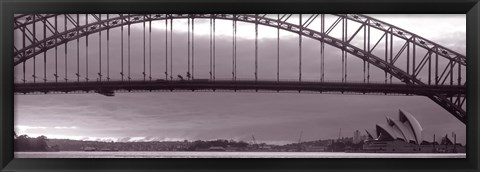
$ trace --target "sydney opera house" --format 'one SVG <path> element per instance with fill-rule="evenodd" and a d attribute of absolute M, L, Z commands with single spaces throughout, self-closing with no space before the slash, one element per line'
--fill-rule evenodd
<path fill-rule="evenodd" d="M 441 143 L 439 145 L 436 141 L 430 142 L 424 140 L 422 127 L 412 114 L 400 109 L 399 112 L 399 120 L 386 117 L 387 123 L 386 125 L 377 124 L 375 134 L 366 130 L 369 139 L 365 143 L 363 146 L 363 150 L 369 152 L 407 152 L 411 153 L 420 152 L 465 152 L 465 148 L 459 144 L 453 143 L 451 141 L 447 136 L 441 139 Z"/>

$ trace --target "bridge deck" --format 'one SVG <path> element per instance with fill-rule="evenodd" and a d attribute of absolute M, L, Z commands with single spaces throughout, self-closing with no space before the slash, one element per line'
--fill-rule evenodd
<path fill-rule="evenodd" d="M 207 80 L 200 79 L 198 80 L 166 80 L 144 81 L 115 81 L 93 82 L 84 82 L 32 83 L 16 83 L 14 89 L 16 94 L 46 93 L 57 92 L 63 93 L 76 92 L 123 92 L 128 91 L 171 91 L 175 90 L 184 91 L 194 91 L 205 90 L 209 91 L 224 90 L 237 91 L 235 90 L 272 91 L 296 91 L 319 92 L 348 93 L 374 94 L 419 95 L 426 95 L 434 93 L 451 96 L 456 95 L 464 96 L 466 93 L 466 87 L 456 86 L 438 86 L 430 85 L 424 86 L 401 84 L 360 83 L 319 82 L 277 81 L 251 81 L 239 80 L 235 81 L 229 80 Z"/>

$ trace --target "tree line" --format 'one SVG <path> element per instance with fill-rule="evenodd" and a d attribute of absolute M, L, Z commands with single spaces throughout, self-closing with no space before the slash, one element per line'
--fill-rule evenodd
<path fill-rule="evenodd" d="M 23 135 L 17 136 L 15 132 L 14 134 L 14 151 L 48 151 L 47 138 L 46 136 L 42 136 L 44 135 L 34 138 L 35 137 L 30 137 L 27 135 Z"/>
<path fill-rule="evenodd" d="M 241 141 L 237 142 L 238 141 L 229 140 L 231 141 L 225 140 L 218 139 L 220 140 L 206 141 L 198 140 L 193 142 L 193 144 L 188 148 L 186 149 L 189 151 L 193 151 L 197 149 L 206 149 L 212 147 L 222 147 L 224 148 L 229 147 L 246 148 L 249 144 L 245 142 Z"/>

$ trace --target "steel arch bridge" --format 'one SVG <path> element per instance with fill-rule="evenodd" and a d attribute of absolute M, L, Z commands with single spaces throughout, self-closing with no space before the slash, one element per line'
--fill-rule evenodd
<path fill-rule="evenodd" d="M 418 95 L 428 97 L 465 124 L 467 120 L 466 110 L 466 57 L 463 55 L 408 31 L 365 15 L 357 14 L 301 14 L 295 15 L 287 14 L 134 14 L 25 14 L 15 16 L 14 32 L 18 35 L 15 40 L 14 55 L 14 62 L 16 73 L 15 92 L 19 94 L 65 92 L 95 92 L 107 95 L 113 95 L 113 91 L 160 90 L 251 90 L 331 92 L 350 92 L 364 94 L 378 93 L 385 94 Z M 237 22 L 255 24 L 255 67 L 252 78 L 245 80 L 237 79 Z M 276 81 L 258 79 L 258 25 L 277 28 L 277 61 L 273 60 L 272 66 L 277 68 Z M 216 20 L 232 20 L 232 31 L 231 78 L 227 80 L 216 79 L 216 53 L 215 44 Z M 210 20 L 209 48 L 210 54 L 209 79 L 195 79 L 195 51 L 194 42 L 195 20 Z M 298 80 L 293 81 L 280 80 L 280 30 L 298 35 Z M 174 80 L 173 63 L 173 20 L 188 20 L 188 65 L 185 79 L 181 76 Z M 319 42 L 320 71 L 318 80 L 313 82 L 302 79 L 302 38 L 309 38 Z M 165 20 L 163 35 L 165 52 L 164 78 L 160 79 L 152 72 L 152 21 Z M 140 78 L 132 77 L 130 69 L 131 47 L 131 24 L 143 24 L 143 65 Z M 342 69 L 341 82 L 330 82 L 325 79 L 325 44 L 341 51 Z M 121 41 L 121 71 L 116 71 L 122 79 L 114 80 L 110 70 L 111 47 L 110 37 L 120 28 Z M 347 81 L 348 55 L 358 58 L 363 61 L 363 82 Z M 375 83 L 370 80 L 370 64 L 384 72 L 384 83 Z M 89 50 L 89 36 L 97 36 L 98 55 L 93 56 Z M 89 67 L 98 67 L 96 81 L 89 81 Z M 80 73 L 80 49 L 86 52 L 83 55 L 85 73 Z M 43 79 L 37 74 L 37 68 L 43 69 Z M 63 76 L 58 68 L 64 68 L 63 79 L 58 80 Z M 124 37 L 128 38 L 128 48 L 124 43 Z M 74 80 L 67 77 L 74 72 Z M 91 65 L 93 60 L 98 61 L 98 65 Z M 128 56 L 128 62 L 124 62 L 124 56 Z M 392 78 L 396 79 L 400 83 L 393 83 Z M 67 70 L 76 66 L 76 71 Z M 141 61 L 141 55 L 137 57 L 136 61 Z M 80 40 L 86 44 L 80 47 Z M 429 78 L 422 82 L 421 77 Z M 123 31 L 127 26 L 128 34 Z M 41 59 L 41 63 L 36 63 L 37 59 Z M 62 59 L 65 64 L 58 64 Z M 125 55 L 125 48 L 129 55 Z M 145 30 L 148 22 L 148 31 Z M 133 45 L 138 48 L 142 45 Z M 328 19 L 332 19 L 329 24 Z"/>

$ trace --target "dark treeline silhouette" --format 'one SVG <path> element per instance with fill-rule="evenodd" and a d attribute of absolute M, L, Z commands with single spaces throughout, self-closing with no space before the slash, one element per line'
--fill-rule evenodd
<path fill-rule="evenodd" d="M 15 132 L 14 137 L 15 135 L 14 142 L 14 151 L 48 151 L 47 138 L 46 136 L 42 136 L 44 135 L 34 138 L 32 138 L 27 135 L 23 135 L 17 136 Z"/>
<path fill-rule="evenodd" d="M 229 140 L 224 140 L 218 139 L 220 140 L 208 141 L 204 141 L 200 140 L 194 141 L 190 147 L 187 150 L 193 151 L 199 149 L 204 149 L 214 147 L 221 147 L 225 148 L 228 147 L 245 148 L 249 145 L 248 143 L 241 141 L 238 142 L 233 140 L 227 141 Z"/>
<path fill-rule="evenodd" d="M 185 151 L 191 143 L 187 141 L 149 141 L 127 142 L 100 141 L 77 140 L 61 139 L 49 139 L 47 143 L 51 146 L 57 146 L 59 151 L 83 151 L 87 149 L 92 149 L 98 151 L 107 150 L 130 151 Z"/>
<path fill-rule="evenodd" d="M 221 147 L 225 148 L 229 147 L 236 148 L 240 150 L 244 150 L 250 145 L 244 141 L 224 140 L 220 139 L 216 140 L 208 141 L 199 140 L 191 142 L 186 140 L 182 141 L 164 141 L 132 142 L 116 142 L 94 141 L 71 140 L 67 139 L 48 139 L 47 144 L 51 146 L 53 145 L 58 147 L 59 151 L 82 151 L 86 149 L 93 149 L 97 151 L 107 150 L 126 151 L 189 151 L 204 150 L 213 147 Z"/>

